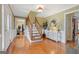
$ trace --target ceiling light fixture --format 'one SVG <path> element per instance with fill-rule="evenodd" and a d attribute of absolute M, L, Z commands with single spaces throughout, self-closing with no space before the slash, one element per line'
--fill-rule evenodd
<path fill-rule="evenodd" d="M 43 12 L 44 8 L 44 5 L 37 5 L 36 10 L 39 12 Z"/>

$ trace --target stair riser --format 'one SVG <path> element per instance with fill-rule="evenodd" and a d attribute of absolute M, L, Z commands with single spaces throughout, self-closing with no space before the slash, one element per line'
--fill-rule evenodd
<path fill-rule="evenodd" d="M 41 36 L 38 31 L 35 25 L 36 24 L 33 24 L 32 31 L 32 40 L 41 40 Z"/>

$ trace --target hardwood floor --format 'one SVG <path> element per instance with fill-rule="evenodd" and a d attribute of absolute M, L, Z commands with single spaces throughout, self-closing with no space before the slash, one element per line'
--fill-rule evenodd
<path fill-rule="evenodd" d="M 39 42 L 35 42 L 30 44 L 28 40 L 26 40 L 28 39 L 24 37 L 26 36 L 21 35 L 20 36 L 16 36 L 16 37 L 11 43 L 7 50 L 8 53 L 15 54 L 64 54 L 65 52 L 65 44 L 59 43 L 55 43 L 57 42 L 52 41 L 49 39 L 44 38 L 44 40 Z"/>
<path fill-rule="evenodd" d="M 67 45 L 69 45 L 69 47 L 74 48 L 76 48 L 77 45 L 75 41 L 67 41 Z"/>

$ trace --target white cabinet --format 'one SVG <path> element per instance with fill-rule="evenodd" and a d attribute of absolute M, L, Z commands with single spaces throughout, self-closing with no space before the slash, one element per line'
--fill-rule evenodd
<path fill-rule="evenodd" d="M 46 37 L 50 39 L 55 41 L 59 41 L 62 42 L 64 38 L 63 39 L 64 35 L 63 37 L 63 31 L 57 32 L 46 30 L 45 31 Z"/>

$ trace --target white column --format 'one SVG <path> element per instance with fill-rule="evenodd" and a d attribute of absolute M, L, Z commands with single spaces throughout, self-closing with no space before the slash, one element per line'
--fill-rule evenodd
<path fill-rule="evenodd" d="M 4 5 L 2 3 L 2 51 L 4 51 Z"/>
<path fill-rule="evenodd" d="M 63 38 L 64 42 L 62 43 L 66 43 L 66 14 L 64 14 L 64 34 L 63 32 L 64 40 Z"/>

